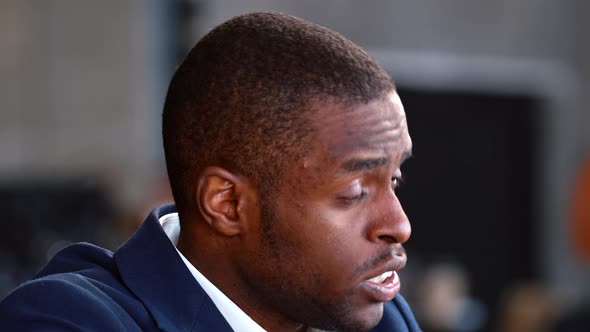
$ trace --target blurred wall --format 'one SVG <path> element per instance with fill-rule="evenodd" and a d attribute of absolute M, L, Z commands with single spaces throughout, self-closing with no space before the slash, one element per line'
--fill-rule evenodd
<path fill-rule="evenodd" d="M 146 181 L 153 171 L 161 169 L 160 153 L 152 152 L 159 149 L 159 114 L 167 78 L 160 77 L 162 62 L 158 60 L 158 35 L 153 27 L 163 20 L 154 14 L 156 1 L 92 1 L 60 0 L 56 1 L 2 0 L 0 4 L 0 40 L 2 44 L 0 56 L 0 109 L 0 179 L 4 181 L 16 178 L 39 177 L 98 176 L 109 184 L 120 201 L 134 204 L 147 185 Z"/>

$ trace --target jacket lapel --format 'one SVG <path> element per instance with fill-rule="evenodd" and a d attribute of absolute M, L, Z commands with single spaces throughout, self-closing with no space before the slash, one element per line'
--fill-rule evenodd
<path fill-rule="evenodd" d="M 141 300 L 152 315 L 159 328 L 165 331 L 233 331 L 210 299 L 194 278 L 181 259 L 159 223 L 159 217 L 168 213 L 176 212 L 173 204 L 159 208 L 154 209 L 136 233 L 114 253 L 114 257 L 122 279 L 132 292 Z"/>

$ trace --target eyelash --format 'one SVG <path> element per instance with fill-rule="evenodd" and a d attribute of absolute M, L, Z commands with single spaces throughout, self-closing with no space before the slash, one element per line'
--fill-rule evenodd
<path fill-rule="evenodd" d="M 404 182 L 404 180 L 403 176 L 396 176 L 392 178 L 392 185 L 393 189 L 399 188 Z"/>
<path fill-rule="evenodd" d="M 341 197 L 339 200 L 342 205 L 346 207 L 351 205 L 358 201 L 362 200 L 367 194 L 367 192 L 365 191 L 361 191 L 360 194 L 353 197 Z"/>
<path fill-rule="evenodd" d="M 367 194 L 367 192 L 363 190 L 357 195 L 353 197 L 342 197 L 341 199 L 344 204 L 345 202 L 345 205 L 349 205 L 356 201 L 358 201 L 364 198 Z M 396 177 L 392 177 L 391 181 L 393 190 L 398 189 L 404 182 L 404 178 L 401 176 L 394 176 Z"/>

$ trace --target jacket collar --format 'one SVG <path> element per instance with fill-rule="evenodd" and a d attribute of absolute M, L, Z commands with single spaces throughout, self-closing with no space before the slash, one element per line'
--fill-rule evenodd
<path fill-rule="evenodd" d="M 133 293 L 142 301 L 155 320 L 159 328 L 165 331 L 231 331 L 230 327 L 214 304 L 188 270 L 160 225 L 159 218 L 166 214 L 176 212 L 175 205 L 168 205 L 154 209 L 135 234 L 128 240 L 115 252 L 114 257 L 122 279 Z"/>

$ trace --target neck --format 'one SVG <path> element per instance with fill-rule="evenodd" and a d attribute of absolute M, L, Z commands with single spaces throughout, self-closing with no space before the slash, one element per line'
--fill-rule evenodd
<path fill-rule="evenodd" d="M 261 301 L 259 294 L 255 294 L 243 279 L 238 277 L 242 275 L 230 257 L 235 257 L 230 250 L 232 240 L 221 238 L 207 229 L 200 229 L 183 227 L 181 230 L 177 248 L 198 271 L 202 274 L 244 312 L 267 331 L 321 331 L 309 329 L 305 325 L 293 321 L 273 309 Z M 205 234 L 203 236 L 197 234 Z"/>

